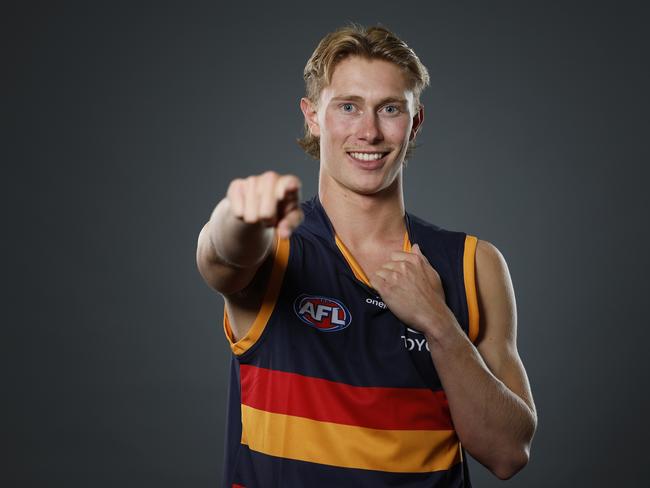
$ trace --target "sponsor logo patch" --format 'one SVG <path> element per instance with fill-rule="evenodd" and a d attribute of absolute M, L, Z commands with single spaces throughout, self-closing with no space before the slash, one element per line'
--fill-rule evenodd
<path fill-rule="evenodd" d="M 430 351 L 428 343 L 424 337 L 422 333 L 407 326 L 407 331 L 406 335 L 402 335 L 401 338 L 404 342 L 404 345 L 407 350 L 412 351 L 416 350 L 419 351 L 424 351 L 422 350 Z"/>
<path fill-rule="evenodd" d="M 305 323 L 323 332 L 332 332 L 341 330 L 349 326 L 351 322 L 351 315 L 346 306 L 340 301 L 336 299 L 320 296 L 308 295 L 304 294 L 297 297 L 294 303 L 294 310 L 298 317 Z"/>
<path fill-rule="evenodd" d="M 365 302 L 368 304 L 374 305 L 382 309 L 386 309 L 387 307 L 385 303 L 380 299 L 380 297 L 375 298 L 377 299 L 370 298 L 366 298 Z"/>

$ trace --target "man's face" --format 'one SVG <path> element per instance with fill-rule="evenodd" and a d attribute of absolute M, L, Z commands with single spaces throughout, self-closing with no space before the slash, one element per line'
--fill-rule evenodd
<path fill-rule="evenodd" d="M 322 90 L 317 109 L 304 99 L 300 102 L 313 135 L 320 137 L 321 179 L 325 178 L 344 187 L 361 194 L 374 194 L 389 187 L 401 172 L 402 165 L 409 141 L 415 136 L 423 117 L 422 110 L 416 112 L 413 92 L 409 87 L 407 77 L 397 65 L 383 60 L 352 56 L 343 60 L 336 65 L 330 84 Z"/>

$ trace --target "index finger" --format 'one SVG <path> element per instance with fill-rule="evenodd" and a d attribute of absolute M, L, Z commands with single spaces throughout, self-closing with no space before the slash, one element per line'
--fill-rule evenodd
<path fill-rule="evenodd" d="M 393 251 L 391 254 L 391 260 L 394 261 L 407 261 L 415 263 L 418 259 L 417 255 L 412 252 L 398 251 Z"/>
<path fill-rule="evenodd" d="M 276 183 L 276 197 L 279 201 L 283 199 L 290 193 L 295 192 L 299 192 L 301 185 L 300 179 L 293 175 L 285 175 L 280 177 Z"/>

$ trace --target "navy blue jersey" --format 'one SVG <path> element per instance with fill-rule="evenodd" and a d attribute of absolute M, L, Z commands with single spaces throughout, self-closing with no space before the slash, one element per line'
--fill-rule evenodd
<path fill-rule="evenodd" d="M 278 241 L 269 283 L 258 315 L 247 335 L 235 343 L 225 313 L 224 328 L 233 352 L 226 438 L 224 487 L 266 488 L 341 487 L 470 487 L 465 454 L 455 432 L 446 397 L 432 361 L 424 335 L 404 325 L 383 303 L 344 244 L 337 236 L 317 196 L 302 204 L 305 219 L 288 240 Z M 404 251 L 416 242 L 441 278 L 446 302 L 463 329 L 474 342 L 478 333 L 478 311 L 474 273 L 476 238 L 464 233 L 444 230 L 406 213 Z"/>

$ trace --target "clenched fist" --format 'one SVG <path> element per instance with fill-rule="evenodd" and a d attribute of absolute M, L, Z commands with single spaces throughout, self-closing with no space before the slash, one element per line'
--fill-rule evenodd
<path fill-rule="evenodd" d="M 286 239 L 303 220 L 303 215 L 300 206 L 300 181 L 295 175 L 280 175 L 271 171 L 262 174 L 232 181 L 229 186 L 226 197 L 229 201 L 233 215 L 249 224 L 261 223 L 268 227 L 276 227 L 279 238 Z"/>

